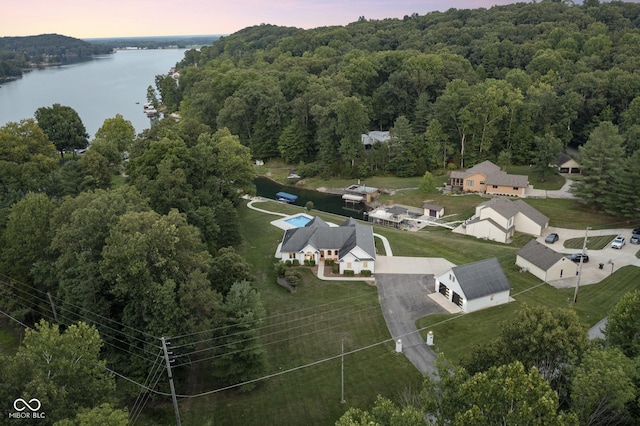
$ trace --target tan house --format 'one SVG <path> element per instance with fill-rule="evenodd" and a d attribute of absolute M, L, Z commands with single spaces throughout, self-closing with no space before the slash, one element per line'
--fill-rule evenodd
<path fill-rule="evenodd" d="M 525 191 L 528 186 L 528 176 L 522 175 L 511 175 L 504 172 L 496 165 L 489 161 L 484 161 L 463 172 L 457 171 L 452 171 L 447 184 L 455 191 L 484 193 L 494 195 L 525 196 Z"/>
<path fill-rule="evenodd" d="M 562 254 L 555 251 L 549 247 L 534 240 L 532 240 L 523 247 L 517 254 L 516 261 L 516 265 L 535 276 L 541 280 L 547 282 L 569 277 L 575 277 L 578 270 L 578 265 Z"/>
<path fill-rule="evenodd" d="M 455 232 L 504 243 L 508 243 L 516 231 L 535 236 L 540 236 L 548 228 L 549 218 L 532 207 L 522 200 L 512 200 L 506 197 L 496 197 L 477 206 L 475 215 L 453 231 Z"/>
<path fill-rule="evenodd" d="M 455 267 L 435 276 L 435 290 L 460 307 L 463 312 L 467 313 L 509 302 L 511 286 L 496 257 Z"/>
<path fill-rule="evenodd" d="M 564 174 L 581 174 L 580 164 L 574 159 L 565 153 L 561 153 L 556 162 L 557 167 L 559 173 Z"/>

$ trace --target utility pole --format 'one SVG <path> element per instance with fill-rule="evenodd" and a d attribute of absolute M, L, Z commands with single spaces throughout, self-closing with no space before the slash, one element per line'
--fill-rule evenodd
<path fill-rule="evenodd" d="M 577 303 L 578 293 L 581 276 L 581 272 L 586 249 L 588 234 L 588 230 L 592 228 L 588 227 L 587 226 L 585 233 L 585 234 L 582 251 L 582 255 L 580 259 L 578 273 L 574 295 L 573 303 Z"/>
<path fill-rule="evenodd" d="M 167 350 L 167 344 L 165 338 L 161 336 L 162 347 L 164 354 L 169 381 L 172 398 L 176 419 L 176 425 L 181 426 L 181 422 L 180 417 L 176 395 L 174 385 L 171 368 L 169 357 L 169 353 Z"/>
<path fill-rule="evenodd" d="M 341 403 L 345 403 L 346 402 L 344 398 L 344 338 L 342 338 L 341 351 Z"/>
<path fill-rule="evenodd" d="M 50 292 L 47 292 L 47 295 L 51 305 L 52 312 L 54 317 L 54 321 L 57 322 L 58 322 L 57 314 L 52 296 L 51 296 Z"/>

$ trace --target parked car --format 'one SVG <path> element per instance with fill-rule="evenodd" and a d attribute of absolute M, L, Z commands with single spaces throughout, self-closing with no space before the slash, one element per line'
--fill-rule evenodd
<path fill-rule="evenodd" d="M 611 247 L 617 249 L 621 249 L 625 244 L 625 238 L 622 236 L 617 236 L 613 241 L 611 244 Z"/>
<path fill-rule="evenodd" d="M 559 239 L 559 235 L 556 233 L 551 233 L 545 238 L 545 242 L 548 243 L 553 243 Z"/>
<path fill-rule="evenodd" d="M 630 240 L 630 243 L 635 244 L 640 244 L 640 228 L 637 228 L 632 231 L 632 236 Z"/>
<path fill-rule="evenodd" d="M 584 255 L 581 253 L 574 253 L 569 256 L 569 259 L 577 263 L 579 263 L 581 258 L 582 258 L 582 263 L 585 263 L 589 262 L 589 256 L 585 254 Z"/>

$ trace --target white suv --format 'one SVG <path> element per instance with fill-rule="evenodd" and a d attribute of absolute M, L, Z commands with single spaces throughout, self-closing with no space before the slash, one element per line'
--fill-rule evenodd
<path fill-rule="evenodd" d="M 617 249 L 621 249 L 625 244 L 625 238 L 621 236 L 617 236 L 613 241 L 611 244 L 611 247 Z"/>

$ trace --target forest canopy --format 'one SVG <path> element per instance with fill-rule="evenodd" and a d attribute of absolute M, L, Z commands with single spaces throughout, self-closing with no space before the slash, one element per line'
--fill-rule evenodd
<path fill-rule="evenodd" d="M 547 1 L 496 6 L 489 9 L 466 9 L 407 16 L 402 19 L 368 20 L 363 17 L 348 25 L 305 30 L 263 24 L 223 37 L 198 51 L 188 51 L 180 64 L 179 103 L 171 102 L 183 114 L 215 129 L 226 127 L 251 149 L 253 158 L 283 157 L 289 163 L 300 164 L 302 173 L 363 177 L 378 173 L 420 176 L 443 166 L 442 157 L 455 167 L 469 166 L 487 159 L 495 161 L 501 153 L 514 164 L 535 164 L 536 138 L 557 137 L 564 147 L 583 145 L 600 122 L 609 121 L 620 128 L 626 153 L 637 150 L 638 125 L 636 115 L 627 113 L 633 100 L 640 96 L 640 4 L 590 1 L 583 6 Z M 361 134 L 374 130 L 392 131 L 388 149 L 376 145 L 366 153 L 360 141 Z"/>

